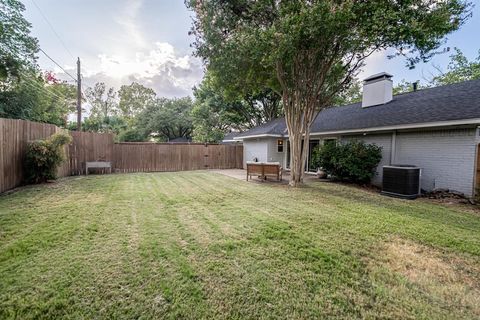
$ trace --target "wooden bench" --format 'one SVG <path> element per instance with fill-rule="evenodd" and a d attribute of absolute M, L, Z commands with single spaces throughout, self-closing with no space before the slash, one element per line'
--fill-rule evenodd
<path fill-rule="evenodd" d="M 278 162 L 267 163 L 255 162 L 247 162 L 247 181 L 253 176 L 258 176 L 260 179 L 265 180 L 269 177 L 275 177 L 278 181 L 282 181 L 282 168 Z"/>
<path fill-rule="evenodd" d="M 113 173 L 112 172 L 111 162 L 100 161 L 96 161 L 94 162 L 85 162 L 85 174 L 88 175 L 89 169 L 94 168 L 98 168 L 109 169 L 109 173 Z"/>

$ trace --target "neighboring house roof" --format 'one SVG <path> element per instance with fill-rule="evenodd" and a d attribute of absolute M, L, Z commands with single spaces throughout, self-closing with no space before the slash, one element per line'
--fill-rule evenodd
<path fill-rule="evenodd" d="M 249 130 L 239 134 L 234 139 L 249 137 L 250 136 L 280 136 L 284 135 L 287 131 L 286 130 L 286 124 L 284 118 L 278 118 L 262 125 L 253 128 Z"/>
<path fill-rule="evenodd" d="M 399 128 L 415 128 L 457 124 L 480 123 L 480 80 L 473 80 L 465 82 L 420 90 L 413 92 L 395 95 L 392 101 L 383 105 L 362 108 L 361 102 L 344 106 L 328 108 L 320 112 L 312 126 L 311 133 L 326 134 L 330 133 L 354 131 L 374 131 Z M 243 139 L 248 137 L 275 136 L 286 134 L 286 125 L 283 117 L 252 129 L 237 136 L 236 139 Z"/>
<path fill-rule="evenodd" d="M 237 141 L 239 140 L 234 140 L 234 138 L 238 136 L 241 133 L 239 132 L 232 132 L 225 134 L 225 135 L 222 141 L 225 142 L 230 142 Z"/>

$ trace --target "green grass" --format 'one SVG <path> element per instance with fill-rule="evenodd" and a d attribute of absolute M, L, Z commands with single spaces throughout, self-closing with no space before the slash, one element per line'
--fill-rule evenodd
<path fill-rule="evenodd" d="M 0 318 L 36 319 L 43 318 L 205 319 L 332 318 L 474 319 L 480 316 L 480 214 L 466 208 L 434 204 L 423 200 L 411 201 L 388 198 L 350 186 L 316 182 L 298 190 L 276 185 L 248 183 L 208 172 L 186 172 L 182 173 L 136 174 L 94 176 L 65 179 L 55 184 L 31 187 L 0 197 Z"/>

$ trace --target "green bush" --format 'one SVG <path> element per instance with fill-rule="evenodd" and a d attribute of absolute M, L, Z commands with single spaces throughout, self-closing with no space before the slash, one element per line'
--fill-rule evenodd
<path fill-rule="evenodd" d="M 56 172 L 59 165 L 65 160 L 64 149 L 63 147 L 67 144 L 71 143 L 72 139 L 69 134 L 61 133 L 57 133 L 44 140 L 37 140 L 28 143 L 25 162 L 25 179 L 27 183 L 39 183 L 51 180 L 56 179 Z"/>
<path fill-rule="evenodd" d="M 374 144 L 367 144 L 362 141 L 351 140 L 345 143 L 327 143 L 316 148 L 314 151 L 312 159 L 315 166 L 320 167 L 329 174 L 341 180 L 345 180 L 357 183 L 366 183 L 370 182 L 379 163 L 382 157 L 381 152 L 382 148 Z"/>
<path fill-rule="evenodd" d="M 137 129 L 129 129 L 122 131 L 118 136 L 118 141 L 121 142 L 141 142 L 146 141 L 148 140 L 146 134 Z"/>

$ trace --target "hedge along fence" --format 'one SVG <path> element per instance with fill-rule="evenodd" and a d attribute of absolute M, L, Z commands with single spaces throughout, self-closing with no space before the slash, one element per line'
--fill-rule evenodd
<path fill-rule="evenodd" d="M 238 145 L 194 144 L 167 144 L 145 143 L 114 143 L 114 136 L 109 134 L 70 131 L 74 142 L 65 148 L 67 160 L 57 171 L 59 177 L 74 175 L 80 175 L 85 173 L 85 161 L 111 161 L 114 172 L 142 172 L 165 171 L 180 171 L 206 169 L 222 169 L 243 168 L 243 147 Z M 29 141 L 46 138 L 57 132 L 66 131 L 53 125 L 22 120 L 6 119 L 0 118 L 0 193 L 21 185 L 24 179 L 24 161 L 27 143 Z"/>

